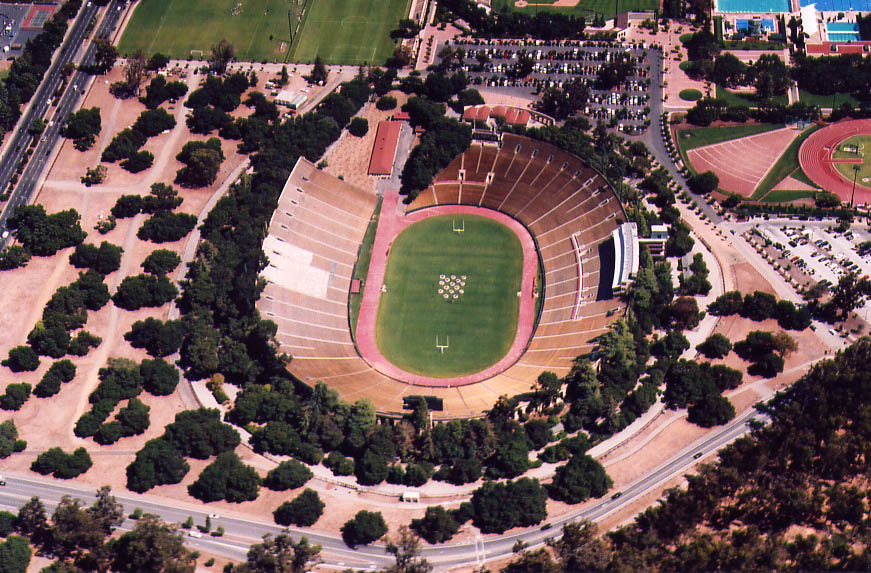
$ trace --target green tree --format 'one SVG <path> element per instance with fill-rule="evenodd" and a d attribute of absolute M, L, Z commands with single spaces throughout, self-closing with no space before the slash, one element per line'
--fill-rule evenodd
<path fill-rule="evenodd" d="M 52 256 L 59 250 L 79 244 L 84 240 L 86 234 L 81 228 L 79 215 L 73 208 L 48 215 L 42 205 L 24 205 L 16 208 L 7 222 L 7 226 L 21 245 L 34 255 L 39 256 Z"/>
<path fill-rule="evenodd" d="M 181 262 L 179 255 L 172 251 L 165 249 L 157 249 L 147 256 L 142 264 L 142 268 L 146 273 L 154 275 L 166 275 L 173 271 Z"/>
<path fill-rule="evenodd" d="M 31 385 L 28 383 L 14 383 L 8 385 L 4 394 L 0 398 L 0 407 L 4 410 L 11 410 L 18 411 L 31 395 Z"/>
<path fill-rule="evenodd" d="M 460 526 L 453 517 L 451 512 L 447 511 L 444 507 L 439 505 L 427 507 L 424 517 L 419 519 L 413 519 L 410 526 L 417 534 L 432 544 L 441 543 L 450 539 L 456 534 Z"/>
<path fill-rule="evenodd" d="M 287 533 L 282 533 L 273 538 L 269 533 L 263 537 L 263 543 L 252 545 L 248 553 L 246 562 L 233 568 L 233 573 L 260 573 L 266 571 L 301 573 L 310 569 L 310 566 L 318 562 L 321 549 L 321 545 L 310 545 L 304 536 L 296 543 Z"/>
<path fill-rule="evenodd" d="M 160 396 L 165 396 L 174 392 L 178 384 L 180 377 L 178 369 L 174 366 L 159 358 L 155 359 L 147 359 L 143 360 L 140 366 L 140 373 L 142 377 L 143 386 L 146 391 L 153 395 Z"/>
<path fill-rule="evenodd" d="M 360 117 L 356 117 L 351 120 L 349 125 L 348 130 L 350 134 L 356 137 L 361 137 L 365 136 L 368 131 L 368 121 L 364 118 Z"/>
<path fill-rule="evenodd" d="M 592 497 L 602 497 L 613 484 L 611 480 L 599 462 L 587 455 L 574 455 L 567 464 L 557 469 L 553 482 L 548 488 L 548 492 L 552 498 L 572 504 L 580 503 Z"/>
<path fill-rule="evenodd" d="M 136 458 L 126 469 L 128 489 L 141 493 L 146 491 L 157 485 L 179 483 L 190 469 L 184 458 L 172 444 L 163 438 L 158 438 L 147 441 L 143 449 L 136 453 Z"/>
<path fill-rule="evenodd" d="M 252 467 L 246 465 L 231 451 L 220 453 L 213 462 L 203 470 L 198 479 L 188 487 L 189 494 L 196 498 L 206 502 L 224 500 L 235 503 L 240 503 L 244 501 L 251 501 L 257 498 L 261 479 Z"/>
<path fill-rule="evenodd" d="M 341 528 L 342 538 L 348 546 L 353 548 L 359 545 L 365 545 L 373 542 L 384 536 L 387 532 L 387 526 L 380 512 L 370 512 L 365 510 L 361 510 L 350 520 L 345 523 Z"/>
<path fill-rule="evenodd" d="M 8 537 L 0 546 L 0 571 L 7 573 L 26 573 L 32 555 L 32 551 L 26 538 L 12 535 Z"/>
<path fill-rule="evenodd" d="M 235 59 L 236 55 L 235 47 L 226 39 L 222 39 L 216 44 L 211 47 L 209 61 L 211 69 L 221 76 L 225 73 L 228 65 Z"/>
<path fill-rule="evenodd" d="M 708 358 L 723 358 L 731 351 L 732 345 L 728 338 L 722 334 L 716 333 L 710 336 L 701 344 L 696 347 L 700 352 Z"/>
<path fill-rule="evenodd" d="M 0 251 L 0 270 L 10 270 L 24 266 L 28 263 L 31 258 L 30 252 L 24 247 L 17 245 L 12 245 Z"/>
<path fill-rule="evenodd" d="M 184 547 L 183 538 L 176 526 L 164 523 L 158 516 L 146 514 L 136 521 L 134 528 L 109 544 L 113 558 L 112 571 L 131 573 L 145 571 L 171 571 L 181 573 L 194 573 L 196 560 L 193 554 Z"/>
<path fill-rule="evenodd" d="M 296 460 L 288 460 L 282 462 L 275 468 L 269 471 L 264 481 L 264 486 L 275 491 L 284 491 L 299 488 L 310 480 L 314 475 L 307 466 Z"/>
<path fill-rule="evenodd" d="M 322 514 L 325 505 L 314 490 L 307 488 L 291 501 L 285 502 L 276 509 L 273 514 L 276 523 L 286 526 L 293 525 L 308 527 L 314 525 Z"/>
<path fill-rule="evenodd" d="M 394 536 L 387 542 L 386 551 L 395 556 L 395 563 L 386 570 L 391 573 L 428 573 L 432 571 L 433 567 L 427 560 L 420 557 L 420 539 L 407 525 L 401 525 L 396 536 Z"/>

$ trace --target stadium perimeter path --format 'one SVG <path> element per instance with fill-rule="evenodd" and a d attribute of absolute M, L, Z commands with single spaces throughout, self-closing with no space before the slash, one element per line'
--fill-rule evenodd
<path fill-rule="evenodd" d="M 492 210 L 460 205 L 447 205 L 428 208 L 403 216 L 399 210 L 400 199 L 398 190 L 385 190 L 381 215 L 377 229 L 358 321 L 356 341 L 361 356 L 378 371 L 387 376 L 411 384 L 430 387 L 454 387 L 468 385 L 492 378 L 514 364 L 522 355 L 531 336 L 534 323 L 534 282 L 537 272 L 537 257 L 534 243 L 530 234 L 520 223 L 504 214 Z M 523 268 L 517 332 L 513 343 L 507 354 L 497 363 L 478 373 L 454 378 L 436 378 L 413 374 L 400 369 L 388 361 L 378 349 L 375 339 L 375 326 L 389 250 L 393 240 L 403 230 L 412 224 L 429 217 L 447 214 L 477 214 L 491 218 L 507 226 L 517 234 L 523 250 Z"/>

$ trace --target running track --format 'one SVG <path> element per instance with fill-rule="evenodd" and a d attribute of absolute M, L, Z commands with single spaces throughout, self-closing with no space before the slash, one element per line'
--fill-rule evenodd
<path fill-rule="evenodd" d="M 775 130 L 709 145 L 690 150 L 687 155 L 694 168 L 698 172 L 713 171 L 719 179 L 719 187 L 726 191 L 750 198 L 758 185 L 777 161 L 799 132 L 789 127 Z"/>
<path fill-rule="evenodd" d="M 842 175 L 835 167 L 831 155 L 838 144 L 851 136 L 862 134 L 871 134 L 871 119 L 850 120 L 837 123 L 816 131 L 805 140 L 799 150 L 799 162 L 806 175 L 819 186 L 826 190 L 837 194 L 842 201 L 849 202 L 851 197 L 853 182 Z M 855 204 L 871 203 L 871 189 L 857 181 L 855 189 Z"/>
<path fill-rule="evenodd" d="M 414 385 L 433 387 L 458 387 L 483 381 L 495 376 L 512 366 L 522 356 L 531 337 L 534 323 L 534 281 L 537 274 L 537 255 L 532 237 L 523 225 L 505 214 L 488 209 L 462 205 L 449 205 L 426 208 L 403 216 L 399 211 L 400 198 L 397 189 L 385 192 L 357 325 L 356 342 L 362 358 L 378 371 L 391 378 Z M 447 214 L 473 214 L 488 217 L 505 225 L 515 232 L 520 240 L 523 251 L 523 268 L 517 332 L 513 344 L 504 358 L 489 368 L 471 375 L 454 378 L 434 378 L 409 373 L 395 366 L 384 357 L 378 348 L 375 339 L 375 325 L 389 249 L 396 236 L 410 225 L 429 217 Z"/>

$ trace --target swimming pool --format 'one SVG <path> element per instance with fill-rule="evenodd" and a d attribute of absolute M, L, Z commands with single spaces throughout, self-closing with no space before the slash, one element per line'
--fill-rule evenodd
<path fill-rule="evenodd" d="M 847 22 L 831 22 L 826 24 L 827 37 L 829 41 L 841 42 L 860 41 L 860 36 L 857 23 Z"/>
<path fill-rule="evenodd" d="M 840 12 L 846 12 L 851 10 L 861 12 L 871 11 L 871 0 L 799 0 L 802 7 L 815 3 L 817 11 Z"/>
<path fill-rule="evenodd" d="M 791 11 L 791 4 L 789 0 L 717 0 L 717 11 L 725 13 L 778 13 Z M 870 4 L 871 0 L 867 0 Z"/>

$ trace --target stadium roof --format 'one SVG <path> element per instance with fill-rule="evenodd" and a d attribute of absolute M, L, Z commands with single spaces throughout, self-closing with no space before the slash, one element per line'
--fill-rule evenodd
<path fill-rule="evenodd" d="M 638 232 L 636 222 L 623 224 L 612 232 L 615 252 L 615 269 L 612 284 L 612 290 L 618 292 L 628 285 L 638 270 L 639 264 L 639 249 Z"/>
<path fill-rule="evenodd" d="M 532 116 L 529 111 L 512 106 L 498 105 L 492 108 L 485 105 L 479 106 L 471 106 L 465 109 L 463 116 L 463 120 L 470 121 L 484 122 L 493 117 L 502 117 L 510 125 L 521 125 L 526 126 L 532 118 Z"/>
<path fill-rule="evenodd" d="M 377 131 L 371 157 L 368 171 L 369 175 L 390 176 L 392 172 L 398 144 L 402 122 L 386 120 L 380 122 Z"/>

